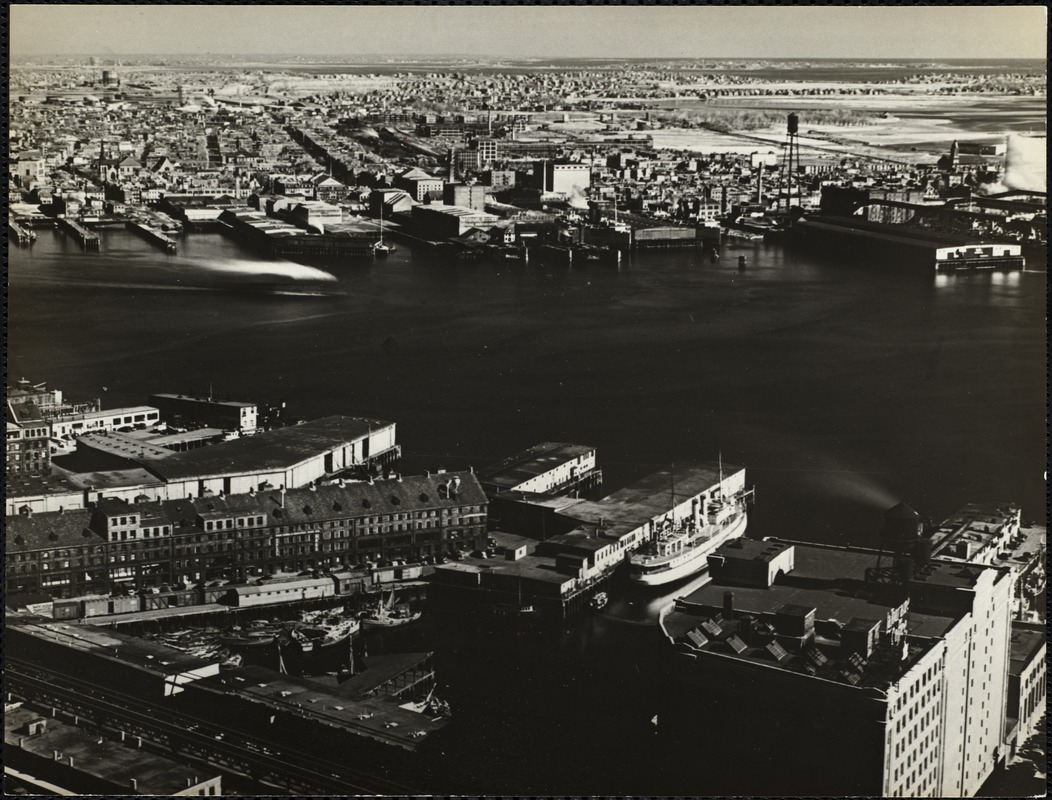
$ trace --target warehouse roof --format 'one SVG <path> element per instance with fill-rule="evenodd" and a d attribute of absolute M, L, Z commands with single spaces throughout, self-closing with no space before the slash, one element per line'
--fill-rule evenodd
<path fill-rule="evenodd" d="M 393 422 L 346 416 L 330 416 L 321 419 L 270 431 L 181 453 L 150 464 L 151 470 L 166 480 L 239 473 L 246 473 L 285 469 L 334 449 L 365 439 L 373 432 L 393 426 Z"/>

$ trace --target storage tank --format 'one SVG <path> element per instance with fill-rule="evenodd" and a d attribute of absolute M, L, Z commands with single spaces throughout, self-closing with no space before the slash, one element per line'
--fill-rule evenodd
<path fill-rule="evenodd" d="M 884 525 L 881 535 L 885 545 L 892 550 L 903 552 L 911 551 L 921 537 L 923 530 L 923 522 L 919 514 L 903 502 L 884 512 Z"/>
<path fill-rule="evenodd" d="M 790 113 L 788 116 L 788 134 L 796 134 L 798 131 L 798 126 L 799 118 L 796 113 Z"/>

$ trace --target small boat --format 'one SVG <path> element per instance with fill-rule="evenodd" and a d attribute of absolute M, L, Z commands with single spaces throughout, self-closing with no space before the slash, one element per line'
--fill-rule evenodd
<path fill-rule="evenodd" d="M 433 687 L 427 697 L 419 701 L 411 701 L 400 705 L 401 708 L 423 714 L 429 714 L 434 717 L 449 717 L 451 714 L 449 703 L 435 696 L 435 691 Z"/>
<path fill-rule="evenodd" d="M 406 604 L 394 605 L 394 592 L 392 592 L 386 604 L 382 598 L 375 609 L 367 613 L 362 619 L 362 624 L 367 627 L 379 627 L 386 628 L 404 625 L 415 621 L 421 618 L 423 612 L 413 611 Z"/>
<path fill-rule="evenodd" d="M 271 646 L 276 641 L 276 634 L 268 631 L 258 631 L 242 632 L 232 631 L 231 633 L 221 636 L 219 641 L 225 646 L 237 649 L 263 647 Z"/>
<path fill-rule="evenodd" d="M 590 599 L 591 606 L 597 610 L 604 608 L 607 605 L 609 597 L 605 591 L 600 591 Z"/>

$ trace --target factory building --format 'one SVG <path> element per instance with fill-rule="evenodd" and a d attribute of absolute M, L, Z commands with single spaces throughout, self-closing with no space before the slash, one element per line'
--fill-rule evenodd
<path fill-rule="evenodd" d="M 485 211 L 487 187 L 481 184 L 468 184 L 446 183 L 443 190 L 443 204 L 468 208 L 478 211 Z"/>
<path fill-rule="evenodd" d="M 377 481 L 339 482 L 291 490 L 268 484 L 241 494 L 212 493 L 175 500 L 158 501 L 100 498 L 93 508 L 11 516 L 6 519 L 6 585 L 11 592 L 46 592 L 53 597 L 72 597 L 122 586 L 132 589 L 218 579 L 242 579 L 267 573 L 333 570 L 355 565 L 399 560 L 417 562 L 462 549 L 477 550 L 486 546 L 487 500 L 473 472 L 454 472 Z"/>
<path fill-rule="evenodd" d="M 574 163 L 560 163 L 552 161 L 542 160 L 533 163 L 533 179 L 535 187 L 540 189 L 544 193 L 554 193 L 568 195 L 585 192 L 591 185 L 591 170 L 588 164 Z"/>
<path fill-rule="evenodd" d="M 707 706 L 706 722 L 719 730 L 723 713 L 732 714 L 735 728 L 751 727 L 758 708 L 764 711 L 755 742 L 726 745 L 728 758 L 772 748 L 767 770 L 776 771 L 820 759 L 825 767 L 808 775 L 811 794 L 899 797 L 973 797 L 1008 752 L 1008 715 L 1012 577 L 1008 569 L 930 560 L 919 516 L 901 504 L 887 514 L 879 551 L 774 540 L 729 542 L 708 558 L 712 580 L 681 599 L 661 619 L 662 629 L 678 653 L 675 700 L 662 710 L 668 733 L 697 725 L 697 715 L 711 693 L 703 687 L 719 686 L 727 701 L 723 709 Z M 746 778 L 739 788 L 745 793 L 764 793 L 758 781 Z"/>

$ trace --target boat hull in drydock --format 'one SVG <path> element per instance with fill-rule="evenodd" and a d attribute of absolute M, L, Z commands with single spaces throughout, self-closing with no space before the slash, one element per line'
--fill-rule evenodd
<path fill-rule="evenodd" d="M 632 559 L 629 576 L 632 582 L 640 585 L 651 586 L 663 585 L 688 577 L 704 570 L 707 566 L 707 557 L 725 542 L 743 535 L 747 524 L 747 514 L 743 509 L 720 533 L 690 549 L 678 554 L 667 561 L 649 568 L 644 564 L 637 561 L 638 556 Z"/>

